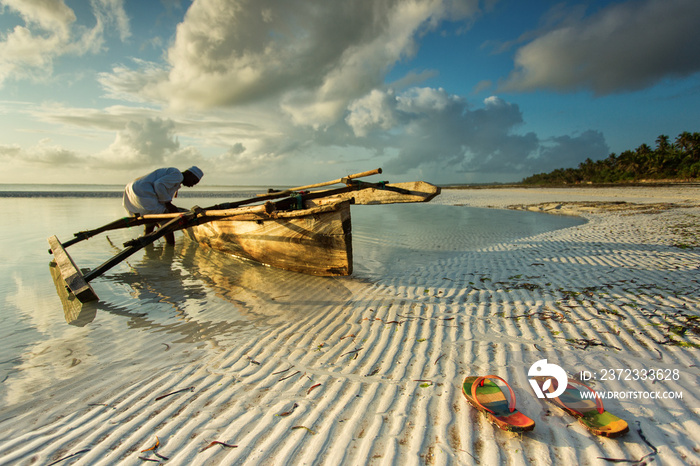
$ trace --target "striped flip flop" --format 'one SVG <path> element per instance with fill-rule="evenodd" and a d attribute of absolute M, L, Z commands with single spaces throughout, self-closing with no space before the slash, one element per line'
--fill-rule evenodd
<path fill-rule="evenodd" d="M 512 389 L 505 380 L 495 375 L 476 377 L 471 376 L 464 379 L 462 389 L 464 395 L 469 403 L 478 410 L 486 415 L 490 421 L 503 430 L 511 432 L 521 432 L 534 430 L 535 422 L 531 419 L 515 409 L 515 395 Z M 510 400 L 506 398 L 500 386 L 488 379 L 496 379 L 504 383 L 509 390 Z"/>
<path fill-rule="evenodd" d="M 612 438 L 618 437 L 628 432 L 629 428 L 627 422 L 612 414 L 605 410 L 602 401 L 598 395 L 593 389 L 582 383 L 572 379 L 569 379 L 566 389 L 563 394 L 558 397 L 552 398 L 547 398 L 547 400 L 558 406 L 568 413 L 576 417 L 583 426 L 591 432 L 597 435 Z M 579 388 L 573 385 L 580 385 L 594 394 L 588 398 L 583 397 Z M 546 391 L 553 393 L 557 388 L 556 379 L 552 379 L 552 382 Z M 537 377 L 539 383 L 547 378 Z"/>

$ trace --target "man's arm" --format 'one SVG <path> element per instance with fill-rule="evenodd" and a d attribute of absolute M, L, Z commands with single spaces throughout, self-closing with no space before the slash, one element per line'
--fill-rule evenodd
<path fill-rule="evenodd" d="M 168 213 L 176 213 L 181 211 L 183 210 L 179 208 L 170 202 L 165 202 L 167 203 L 164 203 L 166 209 Z"/>

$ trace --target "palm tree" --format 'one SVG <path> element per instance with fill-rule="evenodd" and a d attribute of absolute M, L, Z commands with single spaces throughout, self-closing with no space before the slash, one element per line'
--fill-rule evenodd
<path fill-rule="evenodd" d="M 640 171 L 640 175 L 644 176 L 645 173 L 649 173 L 653 164 L 653 152 L 651 148 L 646 144 L 642 144 L 635 151 L 638 162 L 641 168 Z"/>
<path fill-rule="evenodd" d="M 685 131 L 680 134 L 676 139 L 676 144 L 679 148 L 685 152 L 690 152 L 692 145 L 693 139 L 693 135 L 689 132 Z"/>
<path fill-rule="evenodd" d="M 657 147 L 657 151 L 661 152 L 663 154 L 667 152 L 670 148 L 671 147 L 669 143 L 669 135 L 665 135 L 661 134 L 656 140 Z"/>
<path fill-rule="evenodd" d="M 640 172 L 640 166 L 639 161 L 634 152 L 628 150 L 621 153 L 619 157 L 619 167 L 622 172 L 622 178 L 627 179 L 637 179 Z"/>

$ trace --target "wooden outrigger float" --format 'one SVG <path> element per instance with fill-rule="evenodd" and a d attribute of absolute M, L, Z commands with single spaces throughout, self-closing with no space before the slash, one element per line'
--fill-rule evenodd
<path fill-rule="evenodd" d="M 356 179 L 381 173 L 381 168 L 331 181 L 258 196 L 254 198 L 202 208 L 196 207 L 183 213 L 150 215 L 122 218 L 97 229 L 75 233 L 73 239 L 62 244 L 55 235 L 48 239 L 56 264 L 57 275 L 63 278 L 70 293 L 83 303 L 98 300 L 90 282 L 139 250 L 172 231 L 184 230 L 186 236 L 202 245 L 278 268 L 315 275 L 328 276 L 351 275 L 353 267 L 350 204 L 365 205 L 429 201 L 440 193 L 440 188 L 424 182 L 396 183 L 367 183 Z M 67 247 L 103 232 L 131 226 L 166 222 L 151 233 L 124 243 L 125 249 L 101 265 L 83 274 L 66 251 Z M 345 187 L 313 191 L 308 190 L 343 183 Z"/>

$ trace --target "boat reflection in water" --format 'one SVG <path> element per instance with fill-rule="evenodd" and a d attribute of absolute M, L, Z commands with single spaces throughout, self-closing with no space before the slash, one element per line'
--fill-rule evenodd
<path fill-rule="evenodd" d="M 174 247 L 161 244 L 145 247 L 141 259 L 124 262 L 130 269 L 111 273 L 98 283 L 103 300 L 83 304 L 67 293 L 65 283 L 52 265 L 51 270 L 64 310 L 66 320 L 70 325 L 85 326 L 101 319 L 99 311 L 128 318 L 127 327 L 154 332 L 178 333 L 182 335 L 176 342 L 213 341 L 216 345 L 224 340 L 252 332 L 258 333 L 271 327 L 297 321 L 305 316 L 322 313 L 352 298 L 352 293 L 348 287 L 358 280 L 346 277 L 319 277 L 267 267 L 255 262 L 234 257 L 188 240 L 183 236 Z"/>
<path fill-rule="evenodd" d="M 298 320 L 305 316 L 317 313 L 330 306 L 334 307 L 351 299 L 352 291 L 348 288 L 356 280 L 346 277 L 318 277 L 262 265 L 256 262 L 239 258 L 202 246 L 190 240 L 182 250 L 183 265 L 199 281 L 212 291 L 217 298 L 235 305 L 240 314 L 255 324 L 266 325 L 276 325 Z"/>

